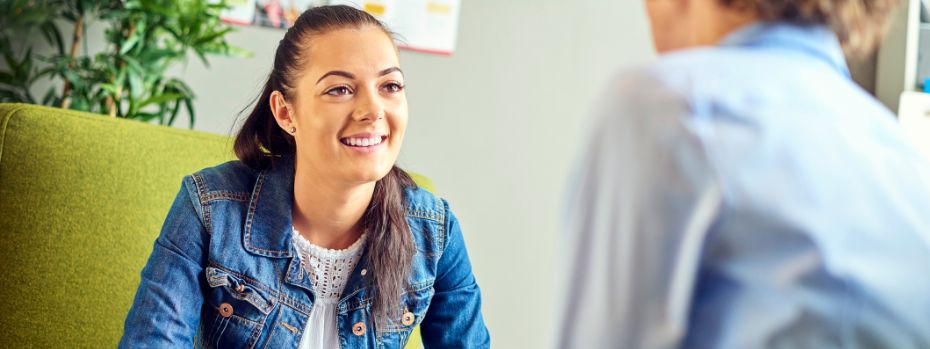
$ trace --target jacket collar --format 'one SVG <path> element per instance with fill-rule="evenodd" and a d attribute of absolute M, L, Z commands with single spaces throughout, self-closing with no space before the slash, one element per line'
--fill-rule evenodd
<path fill-rule="evenodd" d="M 743 27 L 730 33 L 720 42 L 720 46 L 779 48 L 798 51 L 806 55 L 824 62 L 841 74 L 849 79 L 850 75 L 842 48 L 835 34 L 828 27 L 820 25 L 801 26 L 793 24 L 774 22 L 769 23 L 757 22 Z"/>
<path fill-rule="evenodd" d="M 307 274 L 302 268 L 292 242 L 292 212 L 294 173 L 294 156 L 284 156 L 273 163 L 272 167 L 261 172 L 256 179 L 251 196 L 243 237 L 245 249 L 251 253 L 267 257 L 292 258 L 285 273 L 285 281 L 312 292 L 312 282 Z M 367 300 L 364 296 L 358 305 L 349 304 L 348 300 L 358 298 L 358 294 L 367 284 L 365 276 L 361 274 L 362 269 L 369 272 L 366 260 L 367 248 L 365 248 L 363 254 L 348 280 L 340 304 L 340 311 L 345 312 L 347 306 L 363 306 Z"/>
<path fill-rule="evenodd" d="M 264 170 L 258 175 L 251 194 L 243 237 L 244 247 L 248 252 L 267 257 L 292 257 L 292 211 L 294 176 L 294 156 L 284 156 L 279 159 L 268 169 Z"/>

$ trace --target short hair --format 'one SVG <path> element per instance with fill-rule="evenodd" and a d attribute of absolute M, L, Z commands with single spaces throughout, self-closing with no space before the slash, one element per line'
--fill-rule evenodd
<path fill-rule="evenodd" d="M 862 55 L 871 53 L 877 46 L 886 31 L 889 17 L 901 2 L 900 0 L 718 0 L 726 7 L 736 9 L 754 11 L 762 21 L 775 22 L 787 22 L 802 25 L 826 25 L 837 35 L 846 52 L 851 54 Z"/>

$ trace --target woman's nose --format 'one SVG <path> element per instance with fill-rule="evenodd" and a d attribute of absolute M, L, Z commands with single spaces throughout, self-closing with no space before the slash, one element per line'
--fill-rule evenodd
<path fill-rule="evenodd" d="M 359 95 L 353 117 L 357 121 L 374 121 L 382 119 L 385 117 L 385 112 L 384 107 L 379 95 L 376 93 L 364 93 Z"/>

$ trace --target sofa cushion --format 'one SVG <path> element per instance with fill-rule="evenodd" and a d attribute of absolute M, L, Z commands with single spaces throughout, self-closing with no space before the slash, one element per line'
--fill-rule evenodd
<path fill-rule="evenodd" d="M 139 279 L 139 274 L 183 176 L 199 169 L 232 159 L 230 139 L 221 136 L 60 109 L 20 104 L 2 104 L 0 108 L 0 240 L 0 275 L 5 279 L 0 290 L 0 342 L 15 346 L 28 344 L 40 347 L 94 347 L 115 346 Z"/>

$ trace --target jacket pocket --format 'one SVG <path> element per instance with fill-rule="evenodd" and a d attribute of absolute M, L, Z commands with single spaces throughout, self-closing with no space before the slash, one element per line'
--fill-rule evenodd
<path fill-rule="evenodd" d="M 402 295 L 401 299 L 400 308 L 395 313 L 400 317 L 396 319 L 391 319 L 390 324 L 385 328 L 382 340 L 385 348 L 402 348 L 406 343 L 414 328 L 418 326 L 423 320 L 425 316 L 434 292 L 432 282 L 413 285 L 409 291 Z"/>
<path fill-rule="evenodd" d="M 275 306 L 274 300 L 262 285 L 249 279 L 234 273 L 214 267 L 206 267 L 206 282 L 210 288 L 207 293 L 202 324 L 204 328 L 203 334 L 204 348 L 252 348 L 259 337 L 266 319 Z"/>

